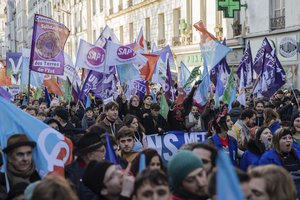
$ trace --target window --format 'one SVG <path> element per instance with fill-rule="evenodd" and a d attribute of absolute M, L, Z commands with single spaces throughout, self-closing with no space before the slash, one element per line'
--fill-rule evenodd
<path fill-rule="evenodd" d="M 93 0 L 93 15 L 97 14 L 96 13 L 96 6 L 97 8 L 96 4 L 96 0 Z"/>
<path fill-rule="evenodd" d="M 146 18 L 145 20 L 146 28 L 145 33 L 145 37 L 148 42 L 151 40 L 150 33 L 150 18 Z"/>
<path fill-rule="evenodd" d="M 272 8 L 271 15 L 270 23 L 271 25 L 271 30 L 273 30 L 285 28 L 285 0 L 272 0 L 271 3 L 271 10 Z"/>
<path fill-rule="evenodd" d="M 164 13 L 162 13 L 158 15 L 158 40 L 162 40 L 165 39 L 165 24 Z"/>
<path fill-rule="evenodd" d="M 174 37 L 179 37 L 180 35 L 180 19 L 181 17 L 180 8 L 176 8 L 178 9 L 174 9 L 173 12 L 173 27 Z"/>
<path fill-rule="evenodd" d="M 125 43 L 124 42 L 124 35 L 123 37 L 124 33 L 123 26 L 120 26 L 119 30 L 120 36 L 119 36 L 121 44 Z"/>
<path fill-rule="evenodd" d="M 103 0 L 100 0 L 100 12 L 103 12 Z"/>
<path fill-rule="evenodd" d="M 129 23 L 129 42 L 132 42 L 133 40 L 133 23 Z"/>

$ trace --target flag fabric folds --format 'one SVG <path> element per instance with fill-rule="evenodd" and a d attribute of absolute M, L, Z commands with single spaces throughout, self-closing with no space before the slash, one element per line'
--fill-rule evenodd
<path fill-rule="evenodd" d="M 239 80 L 240 78 L 239 89 L 239 93 L 237 99 L 240 103 L 241 105 L 246 106 L 246 96 L 245 85 L 244 80 L 245 82 L 244 75 L 245 75 L 244 72 L 244 68 L 241 68 L 240 75 Z"/>
<path fill-rule="evenodd" d="M 120 43 L 120 42 L 117 37 L 114 33 L 110 28 L 108 25 L 106 25 L 102 32 L 95 43 L 95 45 L 102 47 L 104 47 L 106 43 L 106 40 L 110 40 L 115 43 Z"/>
<path fill-rule="evenodd" d="M 194 26 L 200 33 L 200 46 L 202 55 L 206 58 L 207 65 L 208 67 L 208 71 L 209 71 L 219 63 L 231 50 L 231 49 L 220 43 L 215 36 L 208 32 L 205 26 L 202 21 L 201 19 L 200 21 L 194 24 Z"/>
<path fill-rule="evenodd" d="M 173 100 L 174 100 L 173 87 L 173 82 L 171 74 L 170 66 L 169 61 L 169 59 L 167 59 L 167 64 L 166 79 L 164 87 L 165 94 L 166 98 Z"/>
<path fill-rule="evenodd" d="M 286 74 L 281 64 L 276 55 L 274 56 L 273 57 L 271 53 L 265 52 L 264 55 L 264 60 L 261 74 L 259 78 L 260 78 L 259 82 L 254 90 L 256 92 L 254 93 L 259 93 L 263 96 L 269 98 L 283 85 L 285 84 L 286 78 L 285 79 Z"/>
<path fill-rule="evenodd" d="M 21 68 L 22 60 L 22 55 L 21 53 L 13 52 L 7 52 L 6 55 L 6 75 L 11 77 L 11 81 L 13 85 L 14 84 L 20 85 Z"/>
<path fill-rule="evenodd" d="M 57 78 L 52 77 L 48 75 L 46 75 L 44 80 L 43 83 L 44 86 L 47 87 L 47 88 L 50 94 L 51 93 L 56 94 L 60 96 L 64 96 L 64 95 L 56 79 Z"/>
<path fill-rule="evenodd" d="M 45 87 L 45 100 L 47 104 L 48 109 L 49 108 L 51 103 L 51 98 L 49 93 L 47 87 Z"/>
<path fill-rule="evenodd" d="M 160 113 L 166 120 L 168 115 L 169 109 L 169 108 L 165 95 L 161 95 L 160 107 L 161 107 Z"/>
<path fill-rule="evenodd" d="M 140 54 L 141 53 L 136 52 L 129 47 L 118 44 L 111 41 L 107 40 L 106 47 L 106 54 L 108 55 L 105 60 L 105 66 L 111 66 L 125 64 L 129 64 L 133 63 L 134 64 L 145 65 L 147 61 L 147 58 Z"/>
<path fill-rule="evenodd" d="M 8 101 L 11 101 L 13 97 L 7 90 L 0 86 L 0 96 L 1 96 Z"/>
<path fill-rule="evenodd" d="M 202 81 L 199 85 L 195 95 L 197 103 L 198 103 L 203 106 L 204 105 L 205 105 L 208 99 L 209 94 L 210 82 L 210 78 L 207 65 L 206 63 L 206 59 L 204 57 L 204 68 L 202 76 Z"/>
<path fill-rule="evenodd" d="M 1 131 L 0 137 L 1 147 L 4 148 L 7 146 L 7 141 L 9 137 L 13 135 L 18 133 L 22 133 L 26 134 L 29 139 L 36 142 L 36 146 L 33 151 L 33 159 L 35 163 L 36 168 L 39 174 L 43 177 L 51 173 L 57 173 L 63 175 L 64 173 L 64 166 L 72 162 L 72 142 L 63 135 L 50 127 L 41 121 L 22 110 L 13 104 L 0 97 L 0 125 L 0 133 Z M 3 166 L 6 166 L 6 158 L 4 157 L 4 162 Z"/>
<path fill-rule="evenodd" d="M 63 49 L 68 37 L 70 32 L 68 28 L 63 24 L 52 19 L 35 13 L 34 19 L 34 23 L 32 39 L 32 44 L 30 60 L 30 69 L 37 72 L 42 73 L 61 75 L 64 73 L 64 53 Z"/>
<path fill-rule="evenodd" d="M 101 47 L 93 45 L 81 39 L 80 42 L 77 54 L 77 57 L 75 66 L 79 68 L 85 68 L 91 70 L 99 71 L 100 72 L 104 72 L 105 70 L 105 65 L 104 67 L 105 61 L 106 53 L 104 49 Z"/>
<path fill-rule="evenodd" d="M 254 59 L 253 66 L 254 71 L 259 75 L 261 74 L 264 60 L 264 52 L 266 52 L 270 53 L 274 50 L 273 49 L 270 44 L 268 40 L 266 39 L 268 38 L 264 38 L 264 40 L 263 40 L 261 48 L 259 49 Z"/>
<path fill-rule="evenodd" d="M 242 77 L 243 77 L 243 87 L 250 86 L 254 85 L 253 84 L 253 71 L 252 56 L 251 52 L 250 41 L 248 41 L 247 45 L 242 58 L 239 66 L 237 72 L 240 79 L 240 82 Z M 242 70 L 244 74 L 243 75 L 241 74 Z"/>
<path fill-rule="evenodd" d="M 139 71 L 134 65 L 135 64 L 126 64 L 122 65 L 116 65 L 116 68 L 121 85 L 131 80 L 137 80 L 141 79 Z"/>
<path fill-rule="evenodd" d="M 191 73 L 190 71 L 184 63 L 182 60 L 180 63 L 180 77 L 179 75 L 180 88 L 183 88 L 187 81 Z"/>
<path fill-rule="evenodd" d="M 188 86 L 192 87 L 191 84 L 198 78 L 201 73 L 200 72 L 200 67 L 194 67 L 191 73 L 190 74 L 190 75 L 187 80 L 183 87 L 183 88 L 187 88 Z"/>
<path fill-rule="evenodd" d="M 240 183 L 229 158 L 223 150 L 222 150 L 218 152 L 217 163 L 217 175 L 216 179 L 217 185 L 217 200 L 242 200 L 245 198 L 244 197 Z"/>
<path fill-rule="evenodd" d="M 151 54 L 143 54 L 141 55 L 145 56 L 148 60 L 146 64 L 147 65 L 141 66 L 139 67 L 140 75 L 143 80 L 146 80 L 151 81 L 154 73 L 157 62 L 160 56 L 159 55 Z"/>
<path fill-rule="evenodd" d="M 231 70 L 230 74 L 229 76 L 227 86 L 226 84 L 225 89 L 223 95 L 222 100 L 226 105 L 227 103 L 229 107 L 231 107 L 231 103 L 232 103 L 236 95 L 236 88 L 235 84 L 234 73 L 232 69 Z"/>
<path fill-rule="evenodd" d="M 139 34 L 136 40 L 137 45 L 138 43 L 139 48 L 138 52 L 144 53 L 148 53 L 147 47 L 147 43 L 145 39 L 144 40 L 143 30 L 141 26 Z"/>
<path fill-rule="evenodd" d="M 117 165 L 120 163 L 118 162 L 116 154 L 110 140 L 109 135 L 108 133 L 105 133 L 106 149 L 105 160 L 107 160 Z"/>

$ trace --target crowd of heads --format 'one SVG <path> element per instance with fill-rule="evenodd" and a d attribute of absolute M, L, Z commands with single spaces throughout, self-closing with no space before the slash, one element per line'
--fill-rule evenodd
<path fill-rule="evenodd" d="M 71 139 L 74 145 L 73 162 L 65 168 L 65 179 L 54 174 L 42 178 L 35 167 L 34 158 L 35 142 L 30 140 L 24 133 L 18 133 L 8 138 L 6 147 L 2 150 L 8 162 L 4 162 L 6 174 L 0 174 L 0 198 L 17 200 L 22 199 L 75 199 L 121 199 L 146 200 L 155 199 L 160 200 L 183 199 L 218 199 L 217 179 L 219 169 L 216 161 L 220 150 L 224 151 L 229 157 L 245 199 L 252 200 L 268 199 L 292 200 L 299 197 L 300 191 L 299 177 L 300 163 L 300 91 L 279 91 L 269 100 L 252 98 L 245 107 L 235 100 L 231 105 L 221 102 L 217 108 L 214 99 L 209 99 L 205 106 L 198 105 L 191 97 L 195 94 L 195 86 L 183 101 L 169 101 L 169 111 L 167 116 L 162 115 L 161 93 L 146 95 L 140 99 L 137 95 L 133 96 L 127 101 L 122 92 L 116 100 L 105 104 L 100 99 L 92 99 L 92 106 L 87 108 L 78 102 L 62 103 L 55 96 L 49 106 L 43 99 L 31 101 L 29 106 L 22 105 L 21 99 L 16 98 L 14 103 L 29 114 Z M 169 157 L 167 163 L 162 157 L 160 150 L 151 148 L 147 141 L 147 136 L 152 134 L 165 135 L 169 131 L 207 131 L 206 140 L 184 144 L 175 154 Z M 108 152 L 114 154 L 116 161 L 108 160 Z M 145 166 L 141 169 L 143 161 Z"/>

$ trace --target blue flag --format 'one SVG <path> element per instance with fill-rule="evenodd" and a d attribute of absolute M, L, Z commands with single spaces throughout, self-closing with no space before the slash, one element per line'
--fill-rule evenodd
<path fill-rule="evenodd" d="M 232 165 L 228 155 L 226 155 L 224 151 L 219 151 L 219 154 L 217 160 L 217 200 L 243 200 L 244 198 L 243 194 L 242 189 L 238 180 L 237 176 L 234 171 L 233 165 Z"/>
<path fill-rule="evenodd" d="M 142 153 L 139 158 L 139 173 L 143 171 L 145 168 L 146 170 L 146 163 L 145 154 Z"/>
<path fill-rule="evenodd" d="M 47 87 L 45 87 L 45 100 L 47 104 L 48 109 L 49 108 L 51 103 L 51 98 L 49 93 Z"/>
<path fill-rule="evenodd" d="M 7 146 L 7 141 L 9 137 L 15 134 L 22 133 L 26 134 L 29 139 L 36 142 L 36 146 L 33 151 L 33 158 L 36 167 L 39 174 L 43 177 L 53 172 L 64 173 L 64 166 L 70 163 L 72 159 L 72 144 L 70 140 L 60 133 L 46 124 L 22 110 L 13 104 L 0 97 L 0 134 L 0 139 L 1 147 L 4 148 Z M 4 159 L 4 166 L 6 166 L 6 158 L 3 153 Z"/>
<path fill-rule="evenodd" d="M 106 160 L 107 160 L 113 163 L 118 165 L 119 163 L 117 157 L 113 148 L 110 140 L 109 135 L 108 133 L 105 133 L 106 147 L 105 161 Z"/>
<path fill-rule="evenodd" d="M 196 91 L 196 101 L 201 105 L 205 105 L 208 99 L 209 93 L 210 82 L 210 78 L 207 63 L 206 65 L 206 60 L 204 57 L 204 70 L 202 76 L 202 81 L 199 85 L 198 87 L 198 91 Z"/>
<path fill-rule="evenodd" d="M 87 108 L 91 107 L 91 99 L 89 94 L 88 93 L 86 100 L 85 108 L 86 107 Z"/>
<path fill-rule="evenodd" d="M 135 64 L 125 64 L 123 65 L 117 65 L 116 67 L 119 79 L 121 84 L 122 84 L 128 81 L 133 80 L 140 80 L 141 78 L 140 73 L 139 75 L 139 70 L 133 65 Z"/>

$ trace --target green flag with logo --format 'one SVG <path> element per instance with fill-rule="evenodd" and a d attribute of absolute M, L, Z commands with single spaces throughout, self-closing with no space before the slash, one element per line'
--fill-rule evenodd
<path fill-rule="evenodd" d="M 194 82 L 199 75 L 200 77 L 201 72 L 200 71 L 200 66 L 196 67 L 195 67 L 190 74 L 190 75 L 183 88 L 185 88 L 191 84 L 192 84 L 193 80 Z"/>
<path fill-rule="evenodd" d="M 165 95 L 163 95 L 165 94 L 161 95 L 160 107 L 161 107 L 160 113 L 166 120 L 168 115 L 169 110 L 169 106 L 166 99 Z"/>
<path fill-rule="evenodd" d="M 222 100 L 224 103 L 229 105 L 229 104 L 231 100 L 232 95 L 234 91 L 235 87 L 234 73 L 233 71 L 235 70 L 231 70 L 228 80 L 228 82 L 225 88 L 223 95 Z"/>

